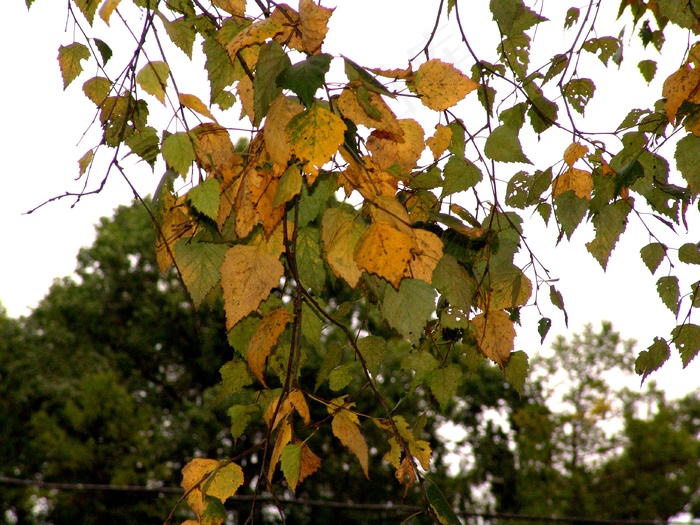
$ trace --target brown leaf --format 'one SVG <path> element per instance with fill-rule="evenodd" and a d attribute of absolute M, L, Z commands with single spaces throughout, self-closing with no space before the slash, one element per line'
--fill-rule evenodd
<path fill-rule="evenodd" d="M 284 267 L 277 257 L 263 252 L 254 247 L 240 244 L 231 247 L 227 252 L 221 268 L 223 296 L 226 315 L 226 329 L 230 330 L 242 319 L 258 308 L 261 302 L 269 296 L 272 289 L 278 286 L 281 278 L 284 274 Z"/>
<path fill-rule="evenodd" d="M 499 310 L 490 310 L 485 313 L 481 313 L 475 316 L 471 321 L 475 330 L 475 334 L 479 347 L 484 355 L 496 363 L 502 368 L 504 368 L 514 347 L 515 330 L 514 325 L 505 311 Z"/>
<path fill-rule="evenodd" d="M 552 197 L 554 198 L 563 193 L 573 189 L 577 197 L 590 200 L 593 187 L 593 182 L 591 173 L 586 171 L 570 167 L 567 171 L 557 177 L 552 184 Z"/>
<path fill-rule="evenodd" d="M 306 443 L 303 443 L 301 451 L 301 466 L 298 483 L 301 483 L 304 479 L 317 471 L 320 467 L 321 463 L 321 459 L 313 453 Z"/>
<path fill-rule="evenodd" d="M 326 8 L 319 6 L 312 0 L 300 0 L 299 7 L 299 15 L 301 20 L 302 42 L 303 50 L 311 54 L 319 53 L 328 30 L 327 23 L 335 8 Z"/>
<path fill-rule="evenodd" d="M 380 168 L 389 171 L 395 168 L 400 176 L 407 176 L 416 165 L 425 147 L 423 130 L 419 123 L 412 119 L 401 119 L 399 123 L 404 132 L 402 142 L 398 142 L 395 135 L 377 129 L 371 133 L 367 141 L 367 148 L 371 153 L 373 159 Z"/>
<path fill-rule="evenodd" d="M 265 363 L 279 337 L 284 331 L 287 325 L 291 320 L 291 313 L 285 308 L 279 308 L 267 314 L 263 319 L 250 340 L 246 357 L 250 369 L 263 385 L 267 387 L 264 378 Z"/>
<path fill-rule="evenodd" d="M 387 280 L 398 290 L 401 281 L 408 267 L 408 263 L 411 259 L 413 242 L 412 236 L 399 230 L 389 222 L 378 221 L 372 224 L 361 236 L 356 246 L 354 257 L 359 268 L 375 274 Z"/>

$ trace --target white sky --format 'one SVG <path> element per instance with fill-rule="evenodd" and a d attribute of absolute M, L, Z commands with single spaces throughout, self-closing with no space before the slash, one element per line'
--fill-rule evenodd
<path fill-rule="evenodd" d="M 0 217 L 6 228 L 5 246 L 0 264 L 0 301 L 14 317 L 27 314 L 45 294 L 54 278 L 72 274 L 78 249 L 93 243 L 95 222 L 118 205 L 130 202 L 131 192 L 117 172 L 112 173 L 102 194 L 85 197 L 75 206 L 71 197 L 47 205 L 30 215 L 23 214 L 46 200 L 66 192 L 79 192 L 83 181 L 75 181 L 78 159 L 100 139 L 94 131 L 80 141 L 93 117 L 94 106 L 83 95 L 79 86 L 94 73 L 90 69 L 64 92 L 56 58 L 59 46 L 73 42 L 72 24 L 66 33 L 66 2 L 37 0 L 29 13 L 22 0 L 10 0 L 5 7 L 5 29 L 0 33 L 3 79 L 0 83 L 3 128 L 0 152 L 4 160 L 3 181 L 4 197 Z M 675 323 L 673 314 L 661 303 L 654 288 L 662 269 L 653 277 L 639 258 L 639 248 L 645 244 L 646 233 L 632 222 L 615 250 L 605 274 L 583 245 L 594 236 L 590 228 L 581 227 L 573 236 L 573 243 L 554 246 L 554 233 L 542 234 L 542 221 L 536 218 L 526 228 L 526 238 L 553 276 L 561 278 L 556 287 L 563 293 L 569 315 L 568 332 L 558 311 L 549 307 L 548 298 L 542 301 L 544 316 L 552 317 L 553 325 L 544 347 L 548 347 L 555 334 L 567 335 L 590 322 L 597 328 L 601 320 L 610 320 L 623 337 L 639 340 L 638 351 L 649 346 L 654 336 L 668 336 Z M 422 46 L 433 23 L 437 2 L 356 0 L 337 3 L 325 51 L 337 56 L 341 53 L 363 65 L 374 67 L 402 67 Z M 600 64 L 591 73 L 599 89 L 587 112 L 586 129 L 595 129 L 598 121 L 618 124 L 632 107 L 648 108 L 660 97 L 660 82 L 680 65 L 685 42 L 681 41 L 674 47 L 667 42 L 657 79 L 648 90 L 636 69 L 636 61 L 627 53 L 620 73 L 612 66 L 613 76 L 599 77 L 607 71 Z M 672 357 L 660 372 L 651 376 L 673 397 L 697 388 L 700 371 L 700 358 L 683 370 L 674 347 Z M 493 59 L 495 44 L 479 33 L 480 23 L 490 21 L 486 1 L 462 3 L 470 6 L 468 21 L 470 42 Z M 434 56 L 453 61 L 468 74 L 472 64 L 463 47 L 447 32 L 436 35 Z M 557 162 L 571 137 L 560 137 L 553 143 L 546 131 L 540 142 L 526 146 L 528 155 L 541 168 L 540 158 Z M 515 346 L 532 354 L 540 348 L 536 327 L 539 316 L 534 307 L 523 310 L 524 324 Z M 536 38 L 552 38 L 556 42 L 568 35 L 561 30 L 565 7 L 557 0 L 548 0 L 543 10 L 552 20 L 548 34 L 542 25 Z M 153 192 L 164 169 L 158 166 L 153 174 L 149 168 L 128 163 L 132 183 L 144 194 Z M 421 119 L 420 107 L 408 106 L 400 116 Z M 182 92 L 199 92 L 204 100 L 209 89 L 194 83 Z M 101 179 L 103 172 L 96 169 L 89 183 L 93 189 Z M 698 238 L 669 240 L 674 247 Z M 121 50 L 114 47 L 116 64 L 119 52 L 131 53 L 132 46 Z M 619 2 L 602 2 L 615 11 Z M 638 47 L 637 36 L 624 41 Z M 533 63 L 542 64 L 548 57 L 533 58 Z M 149 99 L 149 105 L 154 112 L 158 102 Z M 96 35 L 105 27 L 97 20 Z M 428 136 L 432 131 L 432 123 L 425 126 Z M 226 125 L 236 115 L 226 114 Z M 699 214 L 690 216 L 696 225 Z M 185 56 L 175 50 L 178 61 Z M 473 11 L 476 3 L 483 12 Z M 608 33 L 616 36 L 619 28 Z"/>

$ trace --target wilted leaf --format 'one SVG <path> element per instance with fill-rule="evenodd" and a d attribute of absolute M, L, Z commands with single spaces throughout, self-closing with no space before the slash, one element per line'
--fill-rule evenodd
<path fill-rule="evenodd" d="M 675 122 L 676 114 L 682 103 L 688 99 L 691 94 L 697 89 L 700 82 L 700 69 L 696 68 L 692 68 L 688 65 L 684 65 L 680 69 L 669 76 L 665 81 L 663 86 L 662 95 L 666 100 L 665 105 L 665 111 L 668 119 L 671 123 Z"/>
<path fill-rule="evenodd" d="M 418 95 L 425 106 L 436 111 L 443 111 L 453 106 L 463 99 L 470 92 L 478 88 L 478 84 L 462 73 L 452 65 L 433 58 L 422 64 L 416 72 L 414 77 L 408 84 L 409 89 Z"/>
<path fill-rule="evenodd" d="M 328 30 L 327 23 L 335 8 L 326 8 L 318 5 L 312 0 L 300 0 L 299 7 L 299 16 L 301 20 L 301 26 L 303 50 L 312 55 L 319 52 Z"/>
<path fill-rule="evenodd" d="M 514 345 L 515 333 L 514 325 L 507 313 L 501 310 L 495 310 L 477 314 L 471 321 L 475 331 L 475 336 L 480 348 L 484 355 L 496 363 L 504 369 Z"/>
<path fill-rule="evenodd" d="M 368 464 L 369 460 L 368 453 L 368 448 L 359 428 L 359 420 L 356 414 L 350 410 L 356 404 L 354 403 L 345 401 L 346 395 L 332 400 L 328 403 L 328 413 L 333 416 L 332 425 L 332 429 L 333 433 L 357 458 L 367 479 L 369 479 Z"/>
<path fill-rule="evenodd" d="M 388 171 L 401 178 L 411 172 L 416 165 L 425 147 L 423 127 L 414 119 L 403 119 L 398 121 L 399 125 L 402 130 L 402 134 L 399 138 L 394 134 L 379 130 L 373 131 L 367 140 L 367 149 L 371 152 L 372 158 L 381 169 Z"/>
<path fill-rule="evenodd" d="M 264 386 L 266 384 L 264 377 L 265 363 L 279 337 L 285 329 L 287 324 L 291 321 L 291 313 L 285 308 L 279 308 L 269 313 L 265 316 L 252 337 L 249 344 L 246 359 L 251 370 Z"/>
<path fill-rule="evenodd" d="M 573 79 L 564 85 L 564 95 L 567 100 L 576 111 L 582 115 L 585 113 L 585 108 L 589 101 L 593 98 L 595 91 L 595 84 L 589 79 Z"/>

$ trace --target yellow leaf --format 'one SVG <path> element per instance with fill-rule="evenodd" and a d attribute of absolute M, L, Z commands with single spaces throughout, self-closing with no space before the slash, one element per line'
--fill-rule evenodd
<path fill-rule="evenodd" d="M 414 433 L 410 429 L 408 424 L 402 416 L 394 416 L 393 418 L 400 436 L 408 443 L 409 451 L 419 462 L 423 468 L 423 469 L 428 470 L 431 457 L 431 449 L 429 443 L 426 441 L 416 439 Z"/>
<path fill-rule="evenodd" d="M 165 106 L 165 91 L 170 70 L 168 64 L 163 61 L 154 61 L 146 64 L 139 72 L 136 77 L 136 81 L 143 90 L 154 96 Z"/>
<path fill-rule="evenodd" d="M 377 222 L 387 222 L 391 224 L 398 230 L 409 235 L 413 238 L 414 233 L 408 213 L 403 204 L 393 195 L 381 195 L 371 201 L 370 214 L 373 220 Z"/>
<path fill-rule="evenodd" d="M 433 58 L 421 65 L 409 85 L 409 89 L 419 95 L 423 104 L 427 107 L 436 111 L 443 111 L 453 106 L 463 99 L 470 92 L 478 88 L 478 84 L 462 73 L 452 65 Z"/>
<path fill-rule="evenodd" d="M 328 411 L 333 417 L 332 424 L 332 429 L 333 433 L 357 458 L 367 479 L 369 479 L 368 468 L 368 448 L 359 428 L 359 420 L 356 414 L 350 410 L 355 404 L 353 403 L 345 403 L 346 396 L 342 396 L 329 402 Z"/>
<path fill-rule="evenodd" d="M 99 107 L 107 99 L 113 84 L 107 79 L 103 77 L 94 77 L 83 83 L 83 92 L 89 99 Z"/>
<path fill-rule="evenodd" d="M 355 247 L 363 232 L 363 226 L 355 220 L 355 216 L 330 207 L 324 214 L 322 225 L 322 238 L 327 262 L 336 276 L 344 279 L 352 288 L 356 288 L 362 273 L 354 259 Z"/>
<path fill-rule="evenodd" d="M 301 22 L 299 13 L 286 4 L 278 4 L 276 8 L 273 12 L 270 18 L 278 20 L 283 29 L 272 38 L 283 46 L 300 51 L 304 50 L 300 33 Z"/>
<path fill-rule="evenodd" d="M 200 167 L 211 175 L 220 179 L 224 185 L 229 185 L 242 173 L 243 158 L 236 153 L 228 131 L 218 124 L 208 123 L 197 126 L 193 131 L 196 133 L 196 159 Z"/>
<path fill-rule="evenodd" d="M 343 158 L 347 159 L 348 166 L 340 175 L 339 183 L 343 186 L 346 196 L 348 196 L 354 191 L 358 191 L 366 200 L 375 200 L 379 195 L 394 196 L 398 188 L 398 184 L 399 180 L 382 169 L 373 161 L 372 157 L 366 156 L 358 160 L 353 156 L 343 147 L 341 151 Z"/>
<path fill-rule="evenodd" d="M 367 141 L 367 148 L 371 153 L 373 159 L 381 169 L 390 171 L 395 170 L 402 176 L 407 176 L 416 165 L 425 147 L 424 132 L 419 123 L 412 119 L 403 119 L 398 122 L 404 132 L 401 142 L 397 141 L 395 135 L 377 129 L 371 133 Z"/>
<path fill-rule="evenodd" d="M 696 68 L 692 68 L 688 65 L 684 65 L 665 80 L 662 91 L 662 96 L 666 98 L 665 107 L 666 114 L 668 119 L 671 123 L 675 122 L 676 113 L 684 101 L 688 99 L 698 87 L 700 83 L 700 69 Z"/>
<path fill-rule="evenodd" d="M 315 54 L 319 52 L 328 30 L 328 21 L 334 10 L 330 8 L 326 8 L 319 6 L 312 0 L 300 0 L 299 9 L 299 14 L 301 21 L 302 42 L 303 50 L 311 54 Z"/>
<path fill-rule="evenodd" d="M 513 323 L 506 312 L 501 310 L 491 310 L 477 315 L 471 321 L 475 331 L 476 340 L 483 354 L 503 368 L 507 362 L 514 347 L 515 330 Z"/>
<path fill-rule="evenodd" d="M 91 164 L 94 158 L 94 149 L 89 149 L 78 162 L 79 166 L 79 174 L 78 178 L 82 177 L 82 176 L 86 171 Z"/>
<path fill-rule="evenodd" d="M 281 404 L 279 395 L 269 405 L 263 417 L 265 422 L 271 430 L 275 429 L 281 420 L 285 418 L 291 413 L 292 409 L 296 410 L 306 424 L 310 423 L 310 414 L 308 406 L 302 393 L 297 390 L 291 390 L 284 399 Z M 274 423 L 271 419 L 275 416 Z"/>
<path fill-rule="evenodd" d="M 216 122 L 216 118 L 212 114 L 207 106 L 196 96 L 191 94 L 186 94 L 182 93 L 178 95 L 180 104 Z"/>
<path fill-rule="evenodd" d="M 265 125 L 263 131 L 265 142 L 265 146 L 271 159 L 276 163 L 286 167 L 292 156 L 292 152 L 287 141 L 285 130 L 292 118 L 303 111 L 303 107 L 299 102 L 280 94 L 270 105 L 265 121 Z"/>
<path fill-rule="evenodd" d="M 569 190 L 574 190 L 577 197 L 590 200 L 593 187 L 593 182 L 591 173 L 586 171 L 574 168 L 570 168 L 565 172 L 557 177 L 552 184 L 552 196 L 555 197 Z"/>
<path fill-rule="evenodd" d="M 438 123 L 434 136 L 427 139 L 426 144 L 431 151 L 435 160 L 438 160 L 449 146 L 452 139 L 452 129 L 447 126 Z"/>
<path fill-rule="evenodd" d="M 260 20 L 248 26 L 241 31 L 226 45 L 226 49 L 232 62 L 237 59 L 237 54 L 244 48 L 253 45 L 262 44 L 283 30 L 283 28 L 279 18 L 271 16 Z"/>
<path fill-rule="evenodd" d="M 105 0 L 105 1 L 100 9 L 99 14 L 103 21 L 109 26 L 109 20 L 113 12 L 117 7 L 121 0 Z"/>
<path fill-rule="evenodd" d="M 564 160 L 569 167 L 573 167 L 573 164 L 578 160 L 584 157 L 588 152 L 588 147 L 579 143 L 580 142 L 574 142 L 566 148 L 563 157 Z"/>
<path fill-rule="evenodd" d="M 414 241 L 412 251 L 412 257 L 409 262 L 409 266 L 404 277 L 423 280 L 432 285 L 432 278 L 433 272 L 439 261 L 443 255 L 443 243 L 439 237 L 431 232 L 417 228 L 413 230 L 414 232 Z"/>
<path fill-rule="evenodd" d="M 359 268 L 375 274 L 385 279 L 398 289 L 412 257 L 411 249 L 413 244 L 412 236 L 397 229 L 389 222 L 375 222 L 365 231 L 357 242 L 354 257 Z"/>
<path fill-rule="evenodd" d="M 320 468 L 321 463 L 321 459 L 313 453 L 306 443 L 303 443 L 301 451 L 301 465 L 298 483 L 301 483 L 305 478 L 314 473 Z"/>
<path fill-rule="evenodd" d="M 356 124 L 388 132 L 399 137 L 404 133 L 395 115 L 379 94 L 372 92 L 368 92 L 366 103 L 377 111 L 378 117 L 370 116 L 358 100 L 357 95 L 354 89 L 345 88 L 337 101 L 338 108 L 344 116 Z"/>
<path fill-rule="evenodd" d="M 207 505 L 204 500 L 204 496 L 201 490 L 201 485 L 196 488 L 192 488 L 204 481 L 206 476 L 216 468 L 219 462 L 213 459 L 195 458 L 185 465 L 182 470 L 183 478 L 181 484 L 185 492 L 189 492 L 187 496 L 187 503 L 198 516 L 205 510 Z"/>
<path fill-rule="evenodd" d="M 291 320 L 291 314 L 286 308 L 279 308 L 267 314 L 263 319 L 250 340 L 246 357 L 250 369 L 263 385 L 267 386 L 264 379 L 264 375 L 265 363 L 272 349 L 276 344 L 279 337 L 284 331 L 287 325 Z"/>
<path fill-rule="evenodd" d="M 383 459 L 392 465 L 397 470 L 400 466 L 402 451 L 395 436 L 388 439 L 388 442 L 390 446 L 390 450 L 383 455 Z"/>
<path fill-rule="evenodd" d="M 235 495 L 239 487 L 243 484 L 244 478 L 244 474 L 242 468 L 233 462 L 221 468 L 215 473 L 213 478 L 206 491 L 206 495 L 218 498 L 223 503 L 229 498 Z"/>
<path fill-rule="evenodd" d="M 287 137 L 292 151 L 304 164 L 303 168 L 306 173 L 314 176 L 318 174 L 318 169 L 324 164 L 337 152 L 338 148 L 344 141 L 344 134 L 346 127 L 341 118 L 318 105 L 315 105 L 292 118 L 286 128 Z"/>
<path fill-rule="evenodd" d="M 410 63 L 407 68 L 403 69 L 394 69 L 388 70 L 377 68 L 370 69 L 368 70 L 380 76 L 396 79 L 404 79 L 402 80 L 411 79 L 414 75 Z"/>
<path fill-rule="evenodd" d="M 173 196 L 166 206 L 167 210 L 164 215 L 157 234 L 156 250 L 157 262 L 162 273 L 165 274 L 169 267 L 174 264 L 172 254 L 174 250 L 174 246 L 179 240 L 193 235 L 195 226 L 194 223 L 187 213 L 187 207 L 185 203 L 185 196 L 181 196 L 176 201 Z"/>
<path fill-rule="evenodd" d="M 252 80 L 247 76 L 243 76 L 237 86 L 239 98 L 242 106 L 242 115 L 245 114 L 249 119 L 252 124 L 255 120 L 254 107 L 254 90 Z"/>
<path fill-rule="evenodd" d="M 292 436 L 292 429 L 291 425 L 287 419 L 283 419 L 272 454 L 268 470 L 268 481 L 270 483 L 283 450 L 286 445 L 291 442 Z"/>
<path fill-rule="evenodd" d="M 246 0 L 212 0 L 212 4 L 217 7 L 223 10 L 232 15 L 240 17 L 244 16 L 245 12 L 246 4 Z"/>
<path fill-rule="evenodd" d="M 289 393 L 287 398 L 288 402 L 295 408 L 297 412 L 302 418 L 305 424 L 309 424 L 311 420 L 310 417 L 310 412 L 304 396 L 302 392 L 298 390 L 294 390 Z"/>
<path fill-rule="evenodd" d="M 252 312 L 270 295 L 271 290 L 279 285 L 280 280 L 284 274 L 284 268 L 278 258 L 263 252 L 254 247 L 240 244 L 231 247 L 227 252 L 221 268 L 223 296 L 226 315 L 226 327 L 227 331 Z"/>

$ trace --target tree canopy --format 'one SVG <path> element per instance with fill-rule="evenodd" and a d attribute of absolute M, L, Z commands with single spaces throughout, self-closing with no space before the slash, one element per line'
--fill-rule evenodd
<path fill-rule="evenodd" d="M 102 168 L 128 177 L 127 156 L 166 171 L 147 206 L 156 234 L 156 263 L 163 273 L 176 266 L 191 307 L 220 309 L 231 350 L 220 370 L 220 402 L 226 403 L 234 442 L 245 440 L 247 448 L 232 455 L 209 449 L 182 468 L 182 486 L 197 523 L 222 523 L 224 502 L 248 486 L 254 493 L 304 490 L 334 457 L 328 440 L 355 457 L 352 473 L 372 480 L 375 470 L 391 466 L 398 492 L 418 494 L 426 514 L 443 524 L 458 520 L 431 475 L 434 443 L 421 437 L 425 413 L 449 410 L 472 380 L 473 369 L 484 356 L 517 392 L 524 392 L 529 366 L 527 353 L 513 348 L 516 330 L 537 330 L 543 342 L 556 316 L 566 318 L 565 297 L 556 286 L 556 274 L 542 265 L 528 235 L 534 221 L 543 221 L 556 242 L 568 241 L 584 219 L 592 224 L 595 236 L 585 247 L 604 270 L 629 221 L 639 222 L 648 234 L 636 248 L 653 275 L 661 301 L 678 320 L 636 356 L 635 370 L 644 380 L 667 360 L 674 346 L 686 366 L 700 351 L 700 325 L 692 323 L 699 287 L 678 270 L 700 263 L 698 245 L 680 240 L 675 230 L 690 229 L 700 185 L 699 58 L 697 45 L 690 44 L 655 99 L 601 130 L 589 131 L 584 112 L 597 93 L 595 75 L 612 76 L 630 39 L 607 33 L 600 1 L 569 9 L 558 18 L 518 0 L 490 0 L 491 25 L 469 19 L 468 6 L 456 0 L 436 3 L 423 48 L 405 63 L 380 66 L 353 61 L 353 41 L 340 54 L 328 54 L 323 47 L 335 10 L 304 0 L 294 7 L 266 0 L 70 0 L 71 39 L 57 51 L 65 89 L 81 76 L 83 92 L 94 106 L 102 137 L 78 161 L 80 177 Z M 623 0 L 618 15 L 638 37 L 640 84 L 653 81 L 658 66 L 651 57 L 665 46 L 666 35 L 683 33 L 691 44 L 700 30 L 697 0 Z M 471 58 L 468 64 L 452 64 L 433 44 L 438 30 L 455 34 Z M 159 395 L 168 395 L 171 368 L 148 370 L 149 355 L 138 354 Z M 187 58 L 200 65 L 205 91 L 184 92 Z M 554 23 L 566 36 L 555 44 L 537 38 L 539 29 Z M 132 407 L 114 387 L 114 413 L 130 413 Z M 525 308 L 539 312 L 537 326 L 519 325 Z M 401 118 L 403 104 L 420 103 L 416 118 Z M 171 367 L 190 370 L 191 361 L 173 354 Z M 386 381 L 397 367 L 403 372 L 400 389 Z M 131 45 L 112 37 L 118 27 L 131 33 Z M 565 145 L 542 156 L 534 143 Z M 151 334 L 125 330 L 124 344 Z M 244 471 L 249 461 L 257 464 L 253 478 Z M 173 325 L 173 339 L 187 336 Z M 485 51 L 475 41 L 494 41 Z M 67 411 L 80 414 L 79 401 Z M 544 49 L 548 59 L 534 64 Z M 96 73 L 87 79 L 85 63 Z"/>

